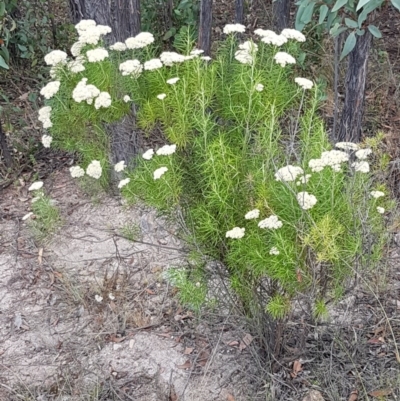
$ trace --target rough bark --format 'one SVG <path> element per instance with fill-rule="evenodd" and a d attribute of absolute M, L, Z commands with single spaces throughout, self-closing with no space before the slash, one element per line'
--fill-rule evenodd
<path fill-rule="evenodd" d="M 198 47 L 203 50 L 205 55 L 210 55 L 211 45 L 211 39 L 212 17 L 212 8 L 213 0 L 201 0 L 200 9 L 200 19 L 199 30 L 198 43 Z"/>
<path fill-rule="evenodd" d="M 112 43 L 119 41 L 123 41 L 128 37 L 137 35 L 140 31 L 140 0 L 69 0 L 72 19 L 75 24 L 82 19 L 94 19 L 98 24 L 111 26 L 113 32 L 106 36 L 106 40 Z"/>
<path fill-rule="evenodd" d="M 357 42 L 355 47 L 349 55 L 345 86 L 345 100 L 341 115 L 337 141 L 359 142 L 361 138 L 361 133 L 365 99 L 365 90 L 369 52 L 372 42 L 372 36 L 367 30 L 364 35 L 357 37 Z"/>
<path fill-rule="evenodd" d="M 235 9 L 235 22 L 238 23 L 243 24 L 244 18 L 244 0 L 236 0 Z"/>
<path fill-rule="evenodd" d="M 8 168 L 11 168 L 12 166 L 12 158 L 8 148 L 5 135 L 2 128 L 2 124 L 0 120 L 0 149 L 5 162 L 5 166 Z"/>
<path fill-rule="evenodd" d="M 273 18 L 274 27 L 275 31 L 279 33 L 282 30 L 289 27 L 290 19 L 290 0 L 276 0 L 272 2 Z"/>

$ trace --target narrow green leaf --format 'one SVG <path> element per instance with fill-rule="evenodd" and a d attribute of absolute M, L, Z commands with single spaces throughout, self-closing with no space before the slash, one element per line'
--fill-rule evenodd
<path fill-rule="evenodd" d="M 357 11 L 358 11 L 365 5 L 371 1 L 372 0 L 360 0 L 358 3 L 356 10 Z"/>
<path fill-rule="evenodd" d="M 313 15 L 313 11 L 315 6 L 315 2 L 312 2 L 308 4 L 308 5 L 305 9 L 302 15 L 301 20 L 304 24 L 308 24 L 311 20 Z"/>
<path fill-rule="evenodd" d="M 4 1 L 0 1 L 0 17 L 4 17 L 5 13 L 5 3 Z"/>
<path fill-rule="evenodd" d="M 349 1 L 347 0 L 337 0 L 334 6 L 331 11 L 333 12 L 337 11 Z"/>
<path fill-rule="evenodd" d="M 354 48 L 356 44 L 357 38 L 356 40 L 356 36 L 354 32 L 351 32 L 347 38 L 344 45 L 340 58 L 340 60 L 341 60 L 349 54 Z"/>
<path fill-rule="evenodd" d="M 318 24 L 322 24 L 324 21 L 327 15 L 329 10 L 327 6 L 325 4 L 320 7 L 320 12 Z"/>
<path fill-rule="evenodd" d="M 374 25 L 370 25 L 369 24 L 368 29 L 373 36 L 377 38 L 381 38 L 382 37 L 382 33 L 380 32 L 379 28 L 378 28 Z"/>
<path fill-rule="evenodd" d="M 9 67 L 2 56 L 0 54 L 0 68 L 7 69 L 9 69 Z"/>
<path fill-rule="evenodd" d="M 391 0 L 391 4 L 398 10 L 400 11 L 400 0 Z"/>
<path fill-rule="evenodd" d="M 3 56 L 4 59 L 7 64 L 9 63 L 10 55 L 9 57 L 9 52 L 7 48 L 8 47 L 2 46 L 4 47 L 0 47 L 0 55 Z"/>
<path fill-rule="evenodd" d="M 304 28 L 305 24 L 302 21 L 302 15 L 306 7 L 304 4 L 305 4 L 307 0 L 305 1 L 304 1 L 300 4 L 298 9 L 297 11 L 295 23 L 295 28 L 300 31 Z"/>
<path fill-rule="evenodd" d="M 358 23 L 355 21 L 349 18 L 345 18 L 345 22 L 346 26 L 348 26 L 350 28 L 358 28 Z"/>

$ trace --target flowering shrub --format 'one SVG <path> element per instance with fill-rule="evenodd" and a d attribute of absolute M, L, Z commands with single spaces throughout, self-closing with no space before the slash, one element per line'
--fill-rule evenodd
<path fill-rule="evenodd" d="M 82 153 L 82 166 L 71 166 L 71 175 L 77 179 L 86 175 L 106 182 L 111 167 L 125 177 L 117 184 L 128 201 L 142 200 L 162 210 L 180 209 L 194 241 L 207 254 L 224 262 L 230 273 L 231 283 L 249 310 L 254 310 L 254 293 L 263 293 L 262 305 L 273 317 L 282 318 L 288 311 L 293 297 L 306 293 L 318 308 L 315 314 L 319 316 L 324 300 L 341 296 L 356 269 L 361 269 L 380 259 L 385 239 L 385 212 L 391 208 L 384 186 L 374 181 L 369 161 L 377 147 L 348 143 L 330 145 L 322 123 L 316 113 L 320 96 L 318 88 L 310 79 L 293 76 L 293 68 L 305 36 L 294 30 L 285 30 L 280 34 L 266 30 L 255 30 L 261 41 L 239 43 L 236 34 L 246 29 L 238 24 L 225 26 L 226 41 L 221 44 L 213 60 L 202 56 L 201 50 L 191 48 L 191 42 L 176 52 L 164 52 L 157 56 L 151 48 L 154 38 L 147 32 L 105 49 L 100 39 L 108 30 L 91 21 L 81 21 L 77 26 L 79 40 L 73 47 L 76 59 L 69 61 L 57 51 L 46 57 L 59 84 L 58 90 L 45 88 L 46 105 L 39 113 L 39 118 L 52 135 L 42 142 Z M 116 121 L 130 111 L 129 102 L 134 102 L 138 109 L 137 122 L 142 129 L 150 133 L 155 126 L 161 126 L 165 137 L 165 144 L 157 149 L 145 149 L 135 160 L 135 170 L 129 169 L 130 160 L 121 161 L 110 167 L 108 160 L 109 143 L 101 124 Z M 282 118 L 289 113 L 299 116 L 293 128 L 283 131 Z M 70 64 L 78 61 L 83 68 L 78 72 L 71 71 Z"/>

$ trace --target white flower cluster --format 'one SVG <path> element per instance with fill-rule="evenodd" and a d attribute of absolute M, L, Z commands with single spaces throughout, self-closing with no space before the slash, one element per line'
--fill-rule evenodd
<path fill-rule="evenodd" d="M 89 63 L 90 62 L 99 62 L 109 57 L 108 51 L 106 49 L 102 48 L 95 48 L 97 49 L 88 50 L 86 54 Z"/>
<path fill-rule="evenodd" d="M 259 92 L 263 91 L 264 87 L 264 85 L 260 83 L 258 83 L 257 85 L 256 83 L 255 90 Z"/>
<path fill-rule="evenodd" d="M 312 208 L 317 202 L 317 198 L 313 195 L 308 193 L 309 192 L 299 192 L 297 195 L 297 200 L 300 206 L 303 210 L 307 210 Z"/>
<path fill-rule="evenodd" d="M 359 149 L 359 147 L 357 144 L 350 142 L 339 142 L 335 144 L 335 148 L 336 147 L 343 150 L 348 151 L 354 151 Z"/>
<path fill-rule="evenodd" d="M 280 181 L 291 182 L 295 181 L 298 175 L 303 175 L 304 173 L 303 169 L 299 166 L 287 165 L 287 166 L 280 168 L 275 175 L 275 177 L 276 181 Z"/>
<path fill-rule="evenodd" d="M 48 135 L 44 135 L 41 137 L 41 141 L 44 147 L 46 148 L 50 148 L 52 140 L 53 140 L 52 136 Z"/>
<path fill-rule="evenodd" d="M 361 160 L 365 160 L 371 153 L 372 155 L 372 150 L 368 148 L 364 149 L 361 149 L 355 152 L 355 155 L 357 159 Z"/>
<path fill-rule="evenodd" d="M 129 75 L 135 78 L 139 77 L 142 71 L 143 71 L 143 67 L 139 60 L 135 59 L 136 60 L 128 60 L 124 62 L 119 65 L 119 72 L 120 70 L 123 76 L 127 76 Z"/>
<path fill-rule="evenodd" d="M 174 153 L 175 153 L 176 149 L 176 144 L 172 144 L 174 145 L 165 145 L 157 150 L 156 153 L 158 155 L 170 155 Z"/>
<path fill-rule="evenodd" d="M 142 157 L 146 160 L 150 160 L 153 156 L 154 154 L 154 150 L 152 149 L 148 149 L 147 151 L 143 153 Z"/>
<path fill-rule="evenodd" d="M 274 46 L 281 46 L 287 42 L 287 38 L 285 36 L 276 34 L 274 31 L 270 30 L 257 29 L 254 33 L 259 36 L 261 37 L 261 41 L 267 44 L 270 44 Z"/>
<path fill-rule="evenodd" d="M 131 101 L 131 99 L 129 95 L 125 95 L 123 98 L 123 100 L 126 104 L 127 103 Z"/>
<path fill-rule="evenodd" d="M 82 43 L 82 47 L 86 44 L 97 45 L 103 35 L 104 36 L 112 31 L 109 26 L 101 25 L 96 25 L 96 22 L 93 20 L 81 20 L 75 27 L 79 35 L 78 42 Z"/>
<path fill-rule="evenodd" d="M 123 160 L 119 162 L 114 165 L 114 169 L 116 172 L 120 172 L 124 170 L 126 167 L 125 161 Z"/>
<path fill-rule="evenodd" d="M 168 168 L 166 167 L 161 167 L 157 169 L 153 172 L 154 181 L 155 180 L 160 179 L 163 174 L 165 174 L 168 170 Z"/>
<path fill-rule="evenodd" d="M 127 48 L 126 44 L 122 42 L 117 42 L 115 43 L 109 47 L 110 50 L 117 51 L 125 51 Z"/>
<path fill-rule="evenodd" d="M 371 191 L 370 194 L 373 198 L 377 199 L 381 197 L 385 196 L 384 192 L 380 191 Z"/>
<path fill-rule="evenodd" d="M 245 228 L 235 227 L 233 229 L 226 232 L 226 238 L 239 239 L 243 237 L 245 233 Z"/>
<path fill-rule="evenodd" d="M 92 104 L 94 98 L 100 95 L 100 90 L 95 86 L 91 84 L 87 85 L 88 78 L 82 78 L 82 80 L 77 84 L 72 93 L 72 97 L 77 103 L 81 103 L 81 102 L 86 100 L 87 104 Z"/>
<path fill-rule="evenodd" d="M 72 178 L 79 178 L 84 176 L 85 174 L 85 170 L 79 166 L 73 166 L 72 168 L 71 166 L 69 170 Z"/>
<path fill-rule="evenodd" d="M 297 180 L 296 185 L 300 186 L 300 185 L 304 184 L 308 184 L 307 183 L 311 177 L 311 174 L 307 174 L 300 176 L 298 182 Z"/>
<path fill-rule="evenodd" d="M 277 229 L 281 227 L 282 227 L 283 224 L 276 215 L 271 215 L 271 216 L 259 222 L 258 225 L 259 228 L 272 229 Z"/>
<path fill-rule="evenodd" d="M 383 214 L 385 213 L 385 208 L 381 207 L 378 206 L 377 209 L 378 213 Z"/>
<path fill-rule="evenodd" d="M 190 53 L 190 55 L 195 56 L 199 56 L 204 53 L 204 50 L 198 49 L 197 48 L 193 49 Z"/>
<path fill-rule="evenodd" d="M 43 128 L 48 129 L 46 128 L 51 128 L 53 124 L 52 123 L 50 119 L 51 115 L 51 110 L 53 109 L 49 106 L 45 106 L 40 109 L 39 110 L 38 115 L 39 113 L 38 120 L 43 123 Z"/>
<path fill-rule="evenodd" d="M 46 55 L 44 58 L 46 65 L 55 66 L 61 63 L 61 64 L 65 64 L 66 63 L 67 55 L 65 52 L 58 50 L 54 50 Z"/>
<path fill-rule="evenodd" d="M 144 70 L 150 70 L 148 71 L 159 69 L 163 67 L 163 65 L 160 59 L 156 58 L 149 60 L 144 63 Z"/>
<path fill-rule="evenodd" d="M 274 57 L 275 62 L 283 67 L 287 66 L 285 65 L 288 64 L 295 64 L 296 62 L 296 61 L 293 56 L 285 52 L 278 52 Z"/>
<path fill-rule="evenodd" d="M 295 29 L 291 29 L 287 28 L 282 30 L 281 35 L 287 38 L 287 39 L 291 39 L 295 40 L 299 42 L 305 42 L 306 40 L 306 38 L 304 34 L 303 34 L 299 31 Z"/>
<path fill-rule="evenodd" d="M 186 57 L 182 55 L 175 52 L 163 52 L 162 54 L 161 52 L 160 58 L 161 62 L 166 66 L 171 66 L 174 64 L 181 63 L 185 61 L 186 59 Z"/>
<path fill-rule="evenodd" d="M 154 42 L 154 37 L 151 33 L 147 32 L 142 32 L 135 36 L 136 37 L 131 37 L 125 40 L 126 47 L 129 49 L 140 49 L 145 47 L 149 45 Z"/>
<path fill-rule="evenodd" d="M 323 170 L 325 166 L 329 166 L 335 171 L 340 171 L 341 167 L 341 163 L 349 161 L 349 155 L 344 152 L 335 150 L 328 151 L 322 152 L 320 159 L 311 159 L 309 162 L 309 166 L 313 172 L 319 172 Z"/>
<path fill-rule="evenodd" d="M 177 83 L 180 79 L 179 77 L 177 77 L 169 79 L 165 82 L 168 84 L 173 85 Z"/>
<path fill-rule="evenodd" d="M 28 191 L 35 191 L 41 189 L 43 187 L 43 183 L 42 181 L 38 181 L 31 184 L 31 185 L 28 189 Z"/>
<path fill-rule="evenodd" d="M 223 31 L 224 34 L 228 34 L 237 32 L 240 33 L 244 33 L 246 29 L 244 25 L 240 24 L 228 24 L 224 26 Z"/>
<path fill-rule="evenodd" d="M 81 51 L 85 44 L 79 41 L 76 41 L 71 47 L 71 52 L 72 56 L 77 57 L 81 55 Z"/>
<path fill-rule="evenodd" d="M 279 255 L 280 253 L 278 249 L 276 248 L 278 247 L 272 247 L 269 252 L 270 255 Z"/>
<path fill-rule="evenodd" d="M 157 95 L 157 98 L 160 100 L 164 100 L 166 98 L 166 94 L 164 93 Z"/>
<path fill-rule="evenodd" d="M 305 90 L 310 89 L 313 87 L 313 83 L 312 81 L 305 78 L 297 77 L 296 79 L 295 77 L 295 82 L 303 89 Z"/>
<path fill-rule="evenodd" d="M 88 166 L 86 170 L 86 174 L 96 179 L 98 179 L 101 177 L 102 173 L 102 168 L 100 162 L 96 160 L 93 160 Z"/>
<path fill-rule="evenodd" d="M 107 92 L 100 92 L 100 94 L 96 97 L 94 105 L 96 109 L 105 108 L 107 108 L 111 106 L 112 100 L 110 94 Z"/>
<path fill-rule="evenodd" d="M 49 99 L 53 97 L 58 91 L 60 87 L 60 81 L 50 81 L 46 86 L 41 89 L 40 94 L 43 96 L 47 99 Z"/>
<path fill-rule="evenodd" d="M 251 41 L 246 41 L 238 46 L 240 50 L 246 51 L 249 53 L 254 53 L 258 51 L 258 45 Z"/>
<path fill-rule="evenodd" d="M 252 54 L 244 50 L 239 50 L 235 52 L 235 59 L 241 63 L 244 64 L 249 64 L 249 65 L 253 64 L 254 59 L 253 58 Z"/>
<path fill-rule="evenodd" d="M 253 219 L 257 219 L 258 218 L 260 214 L 260 210 L 258 209 L 254 209 L 246 213 L 245 218 L 247 220 Z"/>
<path fill-rule="evenodd" d="M 122 180 L 121 180 L 118 185 L 119 190 L 120 189 L 127 185 L 130 181 L 130 178 L 126 178 Z"/>
<path fill-rule="evenodd" d="M 85 70 L 85 66 L 83 64 L 85 60 L 84 57 L 80 56 L 79 55 L 76 59 L 69 62 L 68 63 L 68 69 L 73 73 L 77 73 L 81 72 Z"/>
<path fill-rule="evenodd" d="M 355 162 L 351 165 L 355 170 L 356 172 L 367 173 L 370 171 L 370 167 L 368 162 L 364 161 L 359 161 L 361 162 Z"/>

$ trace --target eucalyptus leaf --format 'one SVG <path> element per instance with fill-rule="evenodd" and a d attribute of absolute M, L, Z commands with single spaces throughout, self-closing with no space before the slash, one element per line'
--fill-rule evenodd
<path fill-rule="evenodd" d="M 354 48 L 356 45 L 357 40 L 356 37 L 355 32 L 351 32 L 348 36 L 346 40 L 341 54 L 340 59 L 341 60 L 347 56 Z"/>
<path fill-rule="evenodd" d="M 315 6 L 315 2 L 312 2 L 308 4 L 308 5 L 305 9 L 302 15 L 301 20 L 304 24 L 308 24 L 311 20 L 313 15 L 313 11 Z"/>
<path fill-rule="evenodd" d="M 346 26 L 348 26 L 350 28 L 358 28 L 359 26 L 357 22 L 349 18 L 345 18 L 345 22 Z"/>
<path fill-rule="evenodd" d="M 349 0 L 337 0 L 333 8 L 332 7 L 332 12 L 338 11 L 339 9 L 345 5 L 348 1 Z"/>
<path fill-rule="evenodd" d="M 400 0 L 391 0 L 391 4 L 398 10 L 400 11 Z"/>
<path fill-rule="evenodd" d="M 329 9 L 325 4 L 321 6 L 319 12 L 320 10 L 319 21 L 318 19 L 318 24 L 322 24 L 324 21 L 328 13 Z"/>
<path fill-rule="evenodd" d="M 7 69 L 9 69 L 9 67 L 2 56 L 0 54 L 0 68 Z"/>
<path fill-rule="evenodd" d="M 381 38 L 382 36 L 382 34 L 380 30 L 374 25 L 370 25 L 369 24 L 368 29 L 373 36 L 377 38 Z"/>
<path fill-rule="evenodd" d="M 358 3 L 356 10 L 357 11 L 358 11 L 364 6 L 372 0 L 360 0 Z"/>

